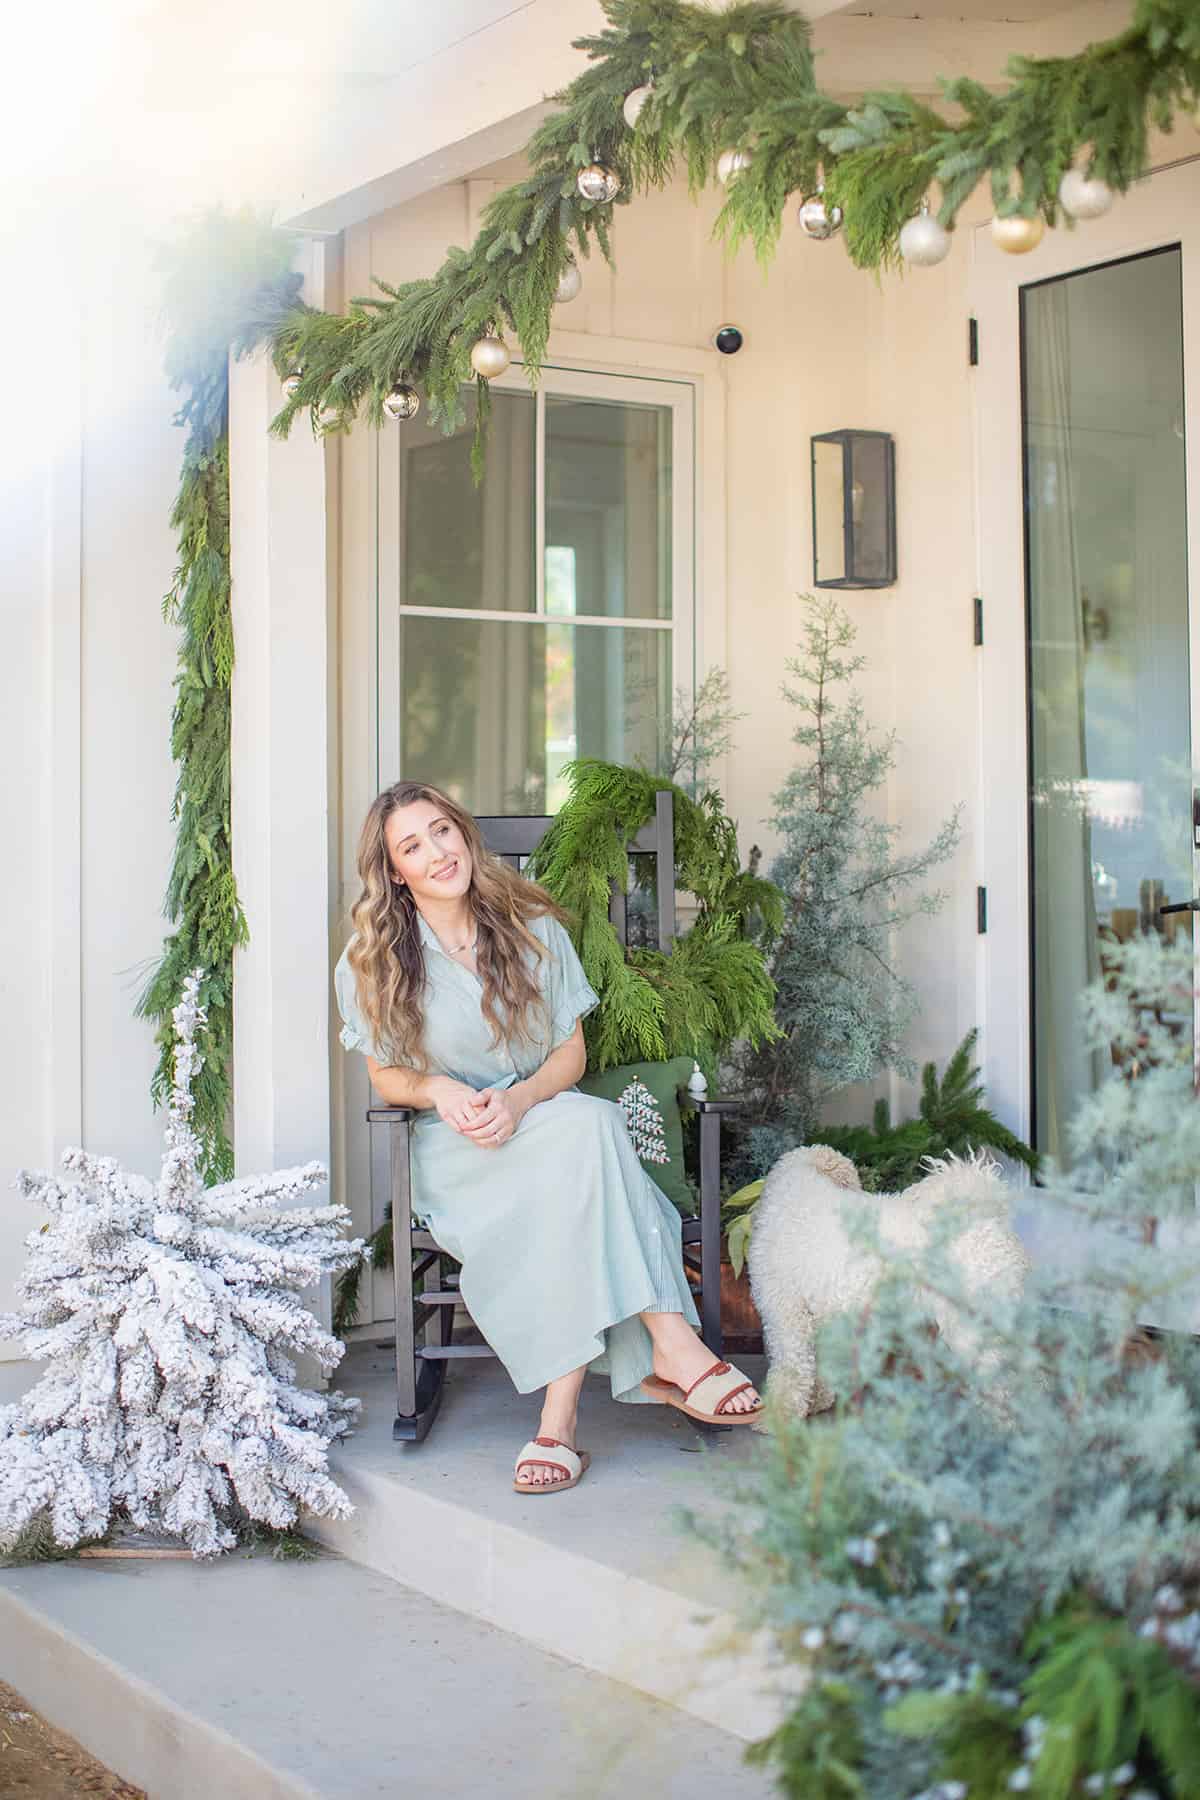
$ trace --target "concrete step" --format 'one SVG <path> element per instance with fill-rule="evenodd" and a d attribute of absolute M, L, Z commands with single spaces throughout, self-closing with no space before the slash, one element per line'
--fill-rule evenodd
<path fill-rule="evenodd" d="M 764 1800 L 774 1789 L 762 1772 L 744 1766 L 742 1742 L 372 1571 L 328 1555 L 311 1564 L 274 1562 L 267 1556 L 237 1554 L 213 1563 L 77 1561 L 7 1570 L 0 1577 L 0 1673 L 48 1719 L 66 1728 L 108 1766 L 159 1800 L 358 1800 L 413 1791 L 496 1800 L 622 1800 L 651 1793 L 665 1800 Z"/>
<path fill-rule="evenodd" d="M 459 1359 L 450 1368 L 442 1408 L 428 1439 L 421 1446 L 393 1442 L 394 1386 L 391 1350 L 359 1346 L 346 1355 L 336 1385 L 365 1401 L 360 1427 L 334 1454 L 334 1470 L 356 1505 L 355 1516 L 344 1522 L 309 1521 L 308 1528 L 339 1553 L 454 1608 L 746 1738 L 764 1736 L 779 1720 L 781 1673 L 770 1665 L 764 1640 L 738 1629 L 736 1611 L 744 1595 L 701 1543 L 680 1531 L 673 1512 L 682 1505 L 708 1515 L 730 1504 L 725 1479 L 765 1449 L 761 1436 L 749 1427 L 707 1434 L 666 1406 L 613 1403 L 605 1378 L 588 1377 L 581 1406 L 579 1443 L 592 1453 L 592 1466 L 578 1487 L 560 1496 L 521 1497 L 511 1490 L 514 1455 L 537 1427 L 537 1396 L 519 1396 L 497 1361 Z M 738 1361 L 755 1381 L 763 1380 L 762 1358 Z"/>

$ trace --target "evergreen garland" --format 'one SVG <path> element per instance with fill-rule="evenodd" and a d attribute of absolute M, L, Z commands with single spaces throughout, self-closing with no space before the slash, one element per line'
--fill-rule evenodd
<path fill-rule="evenodd" d="M 774 1036 L 773 988 L 760 947 L 745 934 L 752 921 L 758 921 L 768 939 L 782 921 L 782 898 L 771 883 L 739 866 L 735 827 L 714 792 L 696 802 L 666 778 L 638 769 L 583 758 L 568 766 L 571 794 L 540 844 L 527 872 L 544 884 L 575 921 L 573 936 L 588 979 L 602 1000 L 584 1023 L 591 1069 L 600 1070 L 631 1062 L 694 1056 L 711 1074 L 732 1041 L 742 1036 L 757 1044 Z M 662 789 L 673 793 L 676 882 L 700 901 L 699 917 L 668 951 L 623 948 L 608 917 L 610 884 L 627 885 L 630 841 L 655 814 L 655 795 Z M 635 879 L 645 888 L 652 879 L 639 867 Z"/>
<path fill-rule="evenodd" d="M 829 198 L 845 210 L 845 244 L 857 265 L 875 269 L 896 261 L 899 232 L 934 182 L 941 190 L 939 217 L 948 228 L 979 181 L 989 176 L 999 214 L 1041 212 L 1051 225 L 1059 221 L 1058 181 L 1076 158 L 1121 192 L 1146 171 L 1148 133 L 1200 99 L 1200 16 L 1194 0 L 1139 0 L 1129 30 L 1072 58 L 1012 60 L 1012 86 L 1000 96 L 965 77 L 945 83 L 945 101 L 962 111 L 954 121 L 907 93 L 875 93 L 851 110 L 819 89 L 806 21 L 776 0 L 747 0 L 718 13 L 678 0 L 603 0 L 608 29 L 575 43 L 592 63 L 559 97 L 561 108 L 536 131 L 527 148 L 531 173 L 493 198 L 471 248 L 452 248 L 435 276 L 352 301 L 344 318 L 297 306 L 275 322 L 271 335 L 277 369 L 301 378 L 272 427 L 285 436 L 299 411 L 307 409 L 317 430 L 347 429 L 361 409 L 378 426 L 388 390 L 402 379 L 423 387 L 432 417 L 450 427 L 461 421 L 472 346 L 490 325 L 514 331 L 532 379 L 544 361 L 557 283 L 572 259 L 598 249 L 611 262 L 611 206 L 581 199 L 575 183 L 579 168 L 598 160 L 621 178 L 616 205 L 667 182 L 681 159 L 694 193 L 711 180 L 723 149 L 752 145 L 753 162 L 731 180 L 717 227 L 731 248 L 749 238 L 765 263 L 775 254 L 788 198 L 813 193 L 823 176 Z M 623 97 L 652 79 L 653 93 L 632 130 L 623 122 Z M 481 469 L 489 384 L 480 377 L 474 465 Z"/>
<path fill-rule="evenodd" d="M 204 1013 L 197 1040 L 202 1060 L 195 1086 L 193 1122 L 206 1179 L 219 1182 L 233 1175 L 233 1156 L 227 1134 L 232 1040 L 232 956 L 248 935 L 234 880 L 230 835 L 230 690 L 234 657 L 230 596 L 228 409 L 228 356 L 252 349 L 260 334 L 253 320 L 293 302 L 301 278 L 290 273 L 291 240 L 249 213 L 228 216 L 213 212 L 201 216 L 187 234 L 162 256 L 170 385 L 184 396 L 175 421 L 188 429 L 178 494 L 170 518 L 179 540 L 179 564 L 162 608 L 164 619 L 181 629 L 170 749 L 179 770 L 172 812 L 178 826 L 164 909 L 174 928 L 136 1006 L 137 1013 L 156 1022 L 159 1056 L 151 1093 L 157 1106 L 171 1094 L 177 1039 L 172 1017 L 193 969 L 203 970 L 198 999 Z"/>

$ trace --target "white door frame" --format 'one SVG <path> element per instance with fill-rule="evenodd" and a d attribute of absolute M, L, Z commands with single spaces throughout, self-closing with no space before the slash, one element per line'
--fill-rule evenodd
<path fill-rule="evenodd" d="M 987 224 L 972 232 L 970 298 L 979 333 L 979 360 L 974 387 L 978 578 L 984 618 L 980 703 L 980 878 L 988 890 L 988 915 L 983 986 L 983 1069 L 992 1105 L 1028 1141 L 1032 1129 L 1027 700 L 1028 696 L 1019 309 L 1021 287 L 1178 244 L 1182 257 L 1189 594 L 1192 629 L 1191 684 L 1193 759 L 1200 758 L 1200 409 L 1200 198 L 1200 161 L 1193 160 L 1148 176 L 1101 221 L 1048 233 L 1039 249 L 1025 256 L 1006 255 L 993 244 Z"/>

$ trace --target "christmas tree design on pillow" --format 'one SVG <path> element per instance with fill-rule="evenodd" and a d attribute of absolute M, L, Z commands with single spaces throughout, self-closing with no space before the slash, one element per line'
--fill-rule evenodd
<path fill-rule="evenodd" d="M 666 1146 L 662 1116 L 658 1104 L 650 1090 L 639 1079 L 635 1078 L 621 1094 L 618 1103 L 623 1111 L 636 1153 L 643 1162 L 661 1165 L 669 1163 L 670 1159 Z"/>

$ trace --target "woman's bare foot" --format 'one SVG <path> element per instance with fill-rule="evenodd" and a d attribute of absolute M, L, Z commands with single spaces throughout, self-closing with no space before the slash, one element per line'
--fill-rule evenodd
<path fill-rule="evenodd" d="M 535 1437 L 552 1439 L 576 1450 L 576 1433 L 579 1396 L 586 1370 L 582 1368 L 547 1385 L 540 1421 Z M 569 1479 L 566 1471 L 543 1465 L 531 1465 L 522 1468 L 519 1479 L 530 1485 L 551 1485 Z"/>
<path fill-rule="evenodd" d="M 643 1313 L 642 1317 L 651 1333 L 654 1345 L 653 1370 L 655 1375 L 685 1391 L 710 1370 L 718 1359 L 705 1345 L 680 1313 Z M 762 1404 L 756 1389 L 748 1388 L 728 1399 L 722 1410 L 727 1413 L 753 1411 Z"/>

